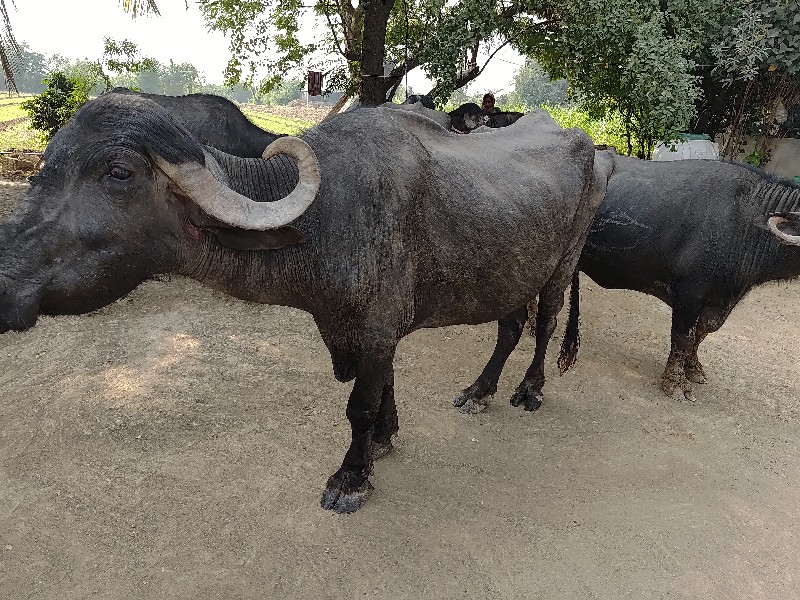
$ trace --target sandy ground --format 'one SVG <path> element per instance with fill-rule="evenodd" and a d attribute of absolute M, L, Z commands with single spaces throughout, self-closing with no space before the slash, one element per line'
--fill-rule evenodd
<path fill-rule="evenodd" d="M 512 357 L 493 403 L 481 415 L 461 415 L 450 400 L 476 376 L 493 347 L 494 325 L 419 331 L 402 342 L 396 361 L 396 392 L 401 428 L 395 451 L 376 465 L 373 496 L 359 513 L 341 517 L 318 508 L 326 477 L 338 467 L 350 437 L 343 410 L 351 386 L 334 381 L 328 356 L 308 314 L 284 308 L 246 304 L 212 292 L 187 279 L 173 278 L 144 285 L 125 299 L 90 316 L 43 318 L 34 330 L 0 336 L 0 598 L 209 599 L 319 598 L 448 599 L 788 599 L 800 597 L 800 435 L 797 345 L 800 282 L 773 285 L 754 291 L 700 350 L 711 383 L 699 389 L 697 403 L 664 398 L 656 384 L 668 350 L 669 311 L 655 299 L 640 294 L 605 290 L 584 279 L 583 342 L 577 368 L 560 378 L 555 371 L 556 340 L 551 348 L 544 407 L 531 415 L 507 403 L 529 361 L 533 340 L 527 336 Z M 0 184 L 0 208 L 24 188 L 24 184 Z"/>

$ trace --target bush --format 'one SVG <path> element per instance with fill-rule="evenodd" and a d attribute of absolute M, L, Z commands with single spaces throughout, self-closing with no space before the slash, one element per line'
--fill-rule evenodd
<path fill-rule="evenodd" d="M 618 112 L 610 112 L 607 117 L 599 119 L 590 117 L 588 113 L 576 107 L 564 106 L 541 106 L 547 110 L 556 122 L 563 127 L 568 128 L 576 127 L 584 130 L 592 139 L 595 144 L 605 144 L 613 147 L 621 154 L 627 154 L 627 141 L 625 137 L 625 129 L 622 117 Z"/>
<path fill-rule="evenodd" d="M 79 75 L 69 76 L 59 71 L 52 73 L 42 81 L 46 88 L 42 93 L 22 103 L 22 107 L 29 115 L 31 119 L 31 127 L 42 132 L 47 141 L 73 116 L 80 106 L 88 100 L 91 83 L 88 79 Z"/>

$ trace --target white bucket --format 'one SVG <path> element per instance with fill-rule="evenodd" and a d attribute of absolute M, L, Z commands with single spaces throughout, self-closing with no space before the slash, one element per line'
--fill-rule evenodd
<path fill-rule="evenodd" d="M 717 143 L 709 140 L 677 140 L 667 143 L 658 141 L 652 156 L 652 161 L 670 161 L 692 159 L 702 159 L 719 160 L 719 147 Z"/>

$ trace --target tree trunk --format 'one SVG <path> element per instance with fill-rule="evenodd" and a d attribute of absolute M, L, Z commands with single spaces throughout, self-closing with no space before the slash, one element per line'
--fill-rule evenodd
<path fill-rule="evenodd" d="M 386 102 L 386 95 L 394 82 L 383 77 L 384 72 L 385 44 L 387 25 L 388 19 L 394 4 L 394 0 L 365 0 L 364 5 L 364 22 L 361 61 L 362 79 L 361 84 L 360 101 L 363 106 L 374 106 Z"/>

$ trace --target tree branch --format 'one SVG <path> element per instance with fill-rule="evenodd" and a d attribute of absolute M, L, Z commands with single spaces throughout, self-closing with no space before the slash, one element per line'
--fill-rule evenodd
<path fill-rule="evenodd" d="M 343 48 L 339 40 L 338 35 L 328 10 L 325 6 L 324 14 L 335 45 L 340 54 L 347 59 L 347 54 Z M 339 6 L 338 0 L 337 1 L 337 6 Z M 344 22 L 343 24 L 343 30 L 344 28 Z"/>

